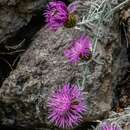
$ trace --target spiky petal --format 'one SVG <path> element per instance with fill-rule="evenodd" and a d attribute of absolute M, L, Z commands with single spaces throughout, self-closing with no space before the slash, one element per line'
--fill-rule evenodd
<path fill-rule="evenodd" d="M 77 20 L 75 15 L 74 13 L 76 10 L 78 6 L 78 2 L 75 2 L 71 3 L 67 8 L 67 6 L 64 2 L 60 1 L 53 0 L 55 1 L 49 2 L 48 6 L 47 4 L 47 9 L 45 11 L 44 16 L 45 16 L 48 28 L 49 28 L 53 31 L 57 31 L 57 29 L 60 29 L 58 28 L 65 26 L 63 25 L 68 25 L 65 27 L 72 27 L 76 25 L 76 20 Z M 71 15 L 71 20 L 70 18 Z M 73 25 L 72 23 L 73 21 Z M 75 21 L 75 25 L 74 23 Z"/>
<path fill-rule="evenodd" d="M 82 92 L 76 85 L 65 84 L 62 88 L 57 89 L 56 91 L 52 93 L 48 101 L 49 113 L 48 119 L 49 119 L 51 123 L 52 123 L 56 126 L 62 128 L 72 128 L 78 125 L 81 121 L 83 117 L 84 112 L 86 112 L 86 105 L 83 93 Z"/>
<path fill-rule="evenodd" d="M 79 1 L 75 1 L 71 3 L 68 7 L 68 11 L 71 15 L 73 13 L 77 10 L 79 3 Z"/>
<path fill-rule="evenodd" d="M 89 56 L 90 56 L 92 48 L 92 43 L 89 37 L 84 35 L 81 36 L 81 37 L 73 41 L 72 40 L 71 47 L 69 49 L 65 50 L 64 54 L 66 58 L 67 57 L 71 63 L 75 63 L 79 61 L 80 59 L 85 58 Z"/>
<path fill-rule="evenodd" d="M 100 124 L 100 130 L 122 130 L 122 128 L 117 124 L 108 122 L 104 122 Z"/>
<path fill-rule="evenodd" d="M 64 2 L 60 1 L 51 1 L 53 2 L 49 2 L 49 5 L 48 3 L 47 8 L 44 14 L 45 16 L 48 27 L 52 30 L 55 31 L 60 27 L 64 26 L 64 24 L 67 20 L 69 15 L 67 7 Z"/>

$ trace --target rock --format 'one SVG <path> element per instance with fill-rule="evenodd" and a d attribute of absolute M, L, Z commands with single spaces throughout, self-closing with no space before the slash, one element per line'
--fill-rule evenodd
<path fill-rule="evenodd" d="M 117 113 L 113 111 L 111 111 L 108 119 L 103 120 L 104 122 L 109 121 L 109 122 L 113 122 L 120 125 L 123 129 L 124 130 L 129 130 L 130 128 L 130 108 L 128 107 L 126 108 L 125 109 L 123 112 L 119 113 Z M 98 130 L 98 125 L 97 128 L 96 130 Z"/>
<path fill-rule="evenodd" d="M 47 0 L 35 0 L 37 1 L 30 0 L 26 1 L 22 0 L 0 0 L 0 31 L 0 43 L 4 43 L 7 39 L 15 34 L 18 30 L 24 26 L 26 26 L 30 21 L 33 15 L 35 15 L 35 11 L 38 10 L 39 10 L 46 6 Z"/>
<path fill-rule="evenodd" d="M 0 90 L 0 113 L 1 117 L 0 120 L 1 124 L 6 125 L 12 125 L 23 127 L 32 127 L 34 128 L 41 127 L 45 128 L 50 126 L 47 119 L 47 108 L 46 104 L 50 93 L 59 86 L 61 86 L 65 83 L 79 83 L 81 88 L 86 94 L 86 102 L 88 107 L 88 111 L 84 117 L 84 122 L 91 121 L 99 120 L 104 118 L 108 116 L 112 106 L 113 90 L 118 83 L 114 80 L 121 74 L 120 65 L 121 60 L 124 55 L 121 54 L 122 50 L 119 31 L 117 27 L 118 16 L 115 16 L 115 21 L 109 25 L 102 25 L 101 28 L 100 37 L 97 43 L 97 48 L 95 58 L 87 65 L 80 63 L 73 65 L 69 64 L 63 54 L 64 50 L 70 46 L 70 42 L 73 38 L 77 37 L 82 33 L 86 33 L 86 30 L 82 32 L 74 28 L 70 29 L 63 29 L 59 30 L 55 33 L 50 31 L 45 27 L 41 29 L 33 39 L 33 41 L 30 46 L 21 58 L 15 70 L 11 72 L 8 78 L 4 82 Z M 27 5 L 23 8 L 28 7 L 20 12 L 25 13 L 26 9 L 30 11 L 31 5 L 29 6 Z M 86 78 L 83 87 L 81 84 L 85 76 Z M 21 3 L 19 5 L 22 5 L 22 1 Z"/>
<path fill-rule="evenodd" d="M 117 77 L 113 77 L 114 79 L 112 84 L 114 93 L 113 100 L 113 107 L 116 112 L 119 112 L 130 104 L 130 94 L 129 96 L 130 91 L 129 78 L 130 62 L 129 58 L 130 59 L 130 41 L 129 36 L 130 38 L 130 25 L 129 23 L 130 9 L 126 9 L 128 10 L 122 10 L 120 16 L 121 20 L 120 21 L 121 39 L 122 43 L 121 41 L 120 49 L 119 47 L 117 47 L 118 49 L 117 50 L 120 50 L 120 55 L 119 53 L 118 58 L 115 54 L 116 53 L 119 51 L 115 52 L 114 51 L 115 58 L 114 63 L 113 75 L 117 74 L 118 75 Z M 126 29 L 125 27 L 126 25 Z"/>
<path fill-rule="evenodd" d="M 17 67 L 4 82 L 0 90 L 0 106 L 1 111 L 0 112 L 1 116 L 0 120 L 2 124 L 9 125 L 14 125 L 28 127 L 32 126 L 36 127 L 39 126 L 44 127 L 48 124 L 47 115 L 47 111 L 46 102 L 49 95 L 55 88 L 64 84 L 65 83 L 76 83 L 81 81 L 83 77 L 84 66 L 80 63 L 76 65 L 72 65 L 68 63 L 63 54 L 64 50 L 69 46 L 69 42 L 75 37 L 81 35 L 79 34 L 83 33 L 78 30 L 72 29 L 68 29 L 60 30 L 55 33 L 49 31 L 46 27 L 41 29 L 39 33 L 35 37 L 32 43 L 28 49 L 23 55 L 20 60 Z M 100 43 L 99 41 L 97 48 L 98 52 L 97 61 L 102 63 L 97 63 L 94 61 L 90 62 L 87 69 L 88 69 L 87 73 L 88 77 L 85 83 L 84 92 L 88 93 L 86 97 L 86 101 L 88 105 L 88 112 L 85 117 L 83 121 L 91 121 L 103 118 L 108 115 L 109 110 L 111 109 L 112 95 L 112 85 L 111 87 L 112 75 L 111 71 L 113 66 L 112 63 L 113 58 L 112 53 L 115 49 L 113 46 L 113 44 L 119 45 L 120 41 L 118 39 L 118 33 L 113 29 L 114 36 L 105 43 Z M 107 30 L 109 34 L 110 30 Z"/>

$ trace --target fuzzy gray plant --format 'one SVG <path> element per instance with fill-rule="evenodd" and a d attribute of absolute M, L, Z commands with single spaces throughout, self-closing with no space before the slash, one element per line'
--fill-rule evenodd
<path fill-rule="evenodd" d="M 130 0 L 126 0 L 121 3 L 119 3 L 119 5 L 117 0 L 116 1 L 114 0 L 90 0 L 92 1 L 88 1 L 84 2 L 84 6 L 88 7 L 89 9 L 90 10 L 86 13 L 87 14 L 83 16 L 81 21 L 78 23 L 76 28 L 78 29 L 82 29 L 83 26 L 89 29 L 89 28 L 93 28 L 94 27 L 96 31 L 93 35 L 93 54 L 95 54 L 96 50 L 97 42 L 101 35 L 100 34 L 100 27 L 105 23 L 110 23 L 110 25 L 113 19 L 113 14 L 118 11 L 126 5 L 130 3 Z M 114 8 L 113 6 L 114 4 L 117 4 Z"/>
<path fill-rule="evenodd" d="M 82 3 L 85 8 L 85 10 L 87 6 L 86 14 L 83 14 L 83 15 L 80 22 L 79 22 L 75 28 L 81 30 L 86 31 L 84 32 L 89 32 L 89 30 L 95 30 L 90 32 L 92 33 L 90 34 L 93 38 L 92 49 L 92 57 L 89 62 L 88 60 L 87 63 L 80 63 L 83 65 L 84 69 L 82 81 L 78 81 L 79 86 L 81 86 L 83 90 L 86 81 L 90 75 L 88 66 L 91 61 L 93 61 L 97 63 L 98 64 L 103 64 L 103 63 L 99 61 L 95 58 L 97 53 L 96 51 L 98 40 L 102 38 L 102 34 L 101 29 L 102 25 L 104 25 L 104 23 L 109 24 L 111 24 L 114 17 L 114 15 L 113 14 L 117 12 L 124 7 L 126 6 L 124 5 L 130 4 L 130 0 L 127 0 L 123 1 L 120 3 L 119 4 L 117 0 L 89 0 L 91 1 L 86 1 Z"/>

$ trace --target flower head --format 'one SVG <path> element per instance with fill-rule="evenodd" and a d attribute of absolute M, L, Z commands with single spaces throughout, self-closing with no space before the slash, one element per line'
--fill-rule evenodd
<path fill-rule="evenodd" d="M 70 48 L 64 52 L 65 57 L 67 57 L 71 63 L 75 63 L 79 61 L 80 59 L 85 58 L 89 56 L 90 56 L 92 47 L 92 45 L 91 41 L 89 37 L 82 35 L 84 36 L 82 36 L 79 38 L 73 41 L 72 41 L 71 45 L 72 44 Z"/>
<path fill-rule="evenodd" d="M 83 118 L 82 114 L 86 111 L 86 106 L 84 97 L 81 90 L 75 85 L 66 84 L 61 88 L 57 89 L 54 93 L 52 93 L 51 97 L 49 99 L 48 103 L 49 111 L 49 115 L 48 119 L 58 127 L 63 128 L 71 128 L 78 125 L 82 119 Z"/>
<path fill-rule="evenodd" d="M 69 19 L 69 15 L 72 15 L 73 11 L 74 13 L 77 7 L 77 3 L 75 2 L 71 4 L 67 7 L 67 6 L 64 2 L 60 1 L 51 1 L 53 2 L 49 2 L 49 5 L 48 3 L 47 8 L 44 14 L 46 19 L 46 21 L 48 25 L 48 26 L 51 30 L 55 31 L 59 28 L 64 26 L 67 22 L 68 24 Z M 76 17 L 72 17 L 74 18 L 70 20 L 73 21 L 71 20 L 76 21 Z"/>
<path fill-rule="evenodd" d="M 106 122 L 104 122 L 100 124 L 100 130 L 122 130 L 122 128 L 118 125 L 114 123 Z"/>

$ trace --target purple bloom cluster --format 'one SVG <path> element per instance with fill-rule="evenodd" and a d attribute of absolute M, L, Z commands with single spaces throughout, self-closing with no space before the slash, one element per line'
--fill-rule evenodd
<path fill-rule="evenodd" d="M 57 0 L 50 2 L 49 3 L 47 6 L 47 8 L 44 14 L 45 15 L 48 28 L 49 28 L 54 31 L 55 31 L 59 28 L 64 26 L 68 21 L 69 19 L 69 15 L 73 13 L 77 8 L 77 2 L 74 2 L 67 7 L 65 3 L 61 1 L 55 1 Z"/>
<path fill-rule="evenodd" d="M 72 128 L 76 126 L 80 123 L 83 118 L 83 114 L 87 111 L 87 107 L 86 105 L 84 96 L 82 92 L 77 85 L 65 84 L 61 89 L 61 87 L 55 90 L 50 96 L 48 102 L 48 112 L 49 110 L 48 118 L 52 124 L 53 123 L 56 126 L 62 128 Z M 47 8 L 44 14 L 46 19 L 47 25 L 51 30 L 55 31 L 59 28 L 64 26 L 67 27 L 71 27 L 75 26 L 77 19 L 76 15 L 74 15 L 74 13 L 77 9 L 78 2 L 76 1 L 72 3 L 67 7 L 65 3 L 61 1 L 54 0 L 48 4 L 47 7 Z M 79 61 L 79 60 L 83 58 L 87 58 L 91 54 L 92 44 L 90 38 L 84 35 L 81 36 L 81 37 L 71 42 L 72 46 L 64 52 L 65 56 L 68 58 L 71 63 L 75 63 Z"/>
<path fill-rule="evenodd" d="M 70 48 L 64 52 L 65 57 L 67 57 L 71 63 L 75 63 L 79 61 L 79 60 L 83 58 L 88 58 L 86 57 L 90 56 L 92 47 L 92 43 L 89 37 L 82 35 L 81 37 L 73 41 L 72 42 L 71 48 Z"/>
<path fill-rule="evenodd" d="M 118 125 L 114 123 L 104 122 L 101 124 L 100 125 L 100 130 L 122 130 L 122 128 Z"/>
<path fill-rule="evenodd" d="M 72 128 L 78 125 L 82 119 L 83 117 L 82 115 L 85 111 L 86 113 L 86 105 L 84 97 L 81 90 L 75 85 L 66 84 L 61 88 L 57 89 L 50 97 L 48 103 L 49 111 L 49 115 L 48 119 L 58 127 L 63 128 Z"/>

